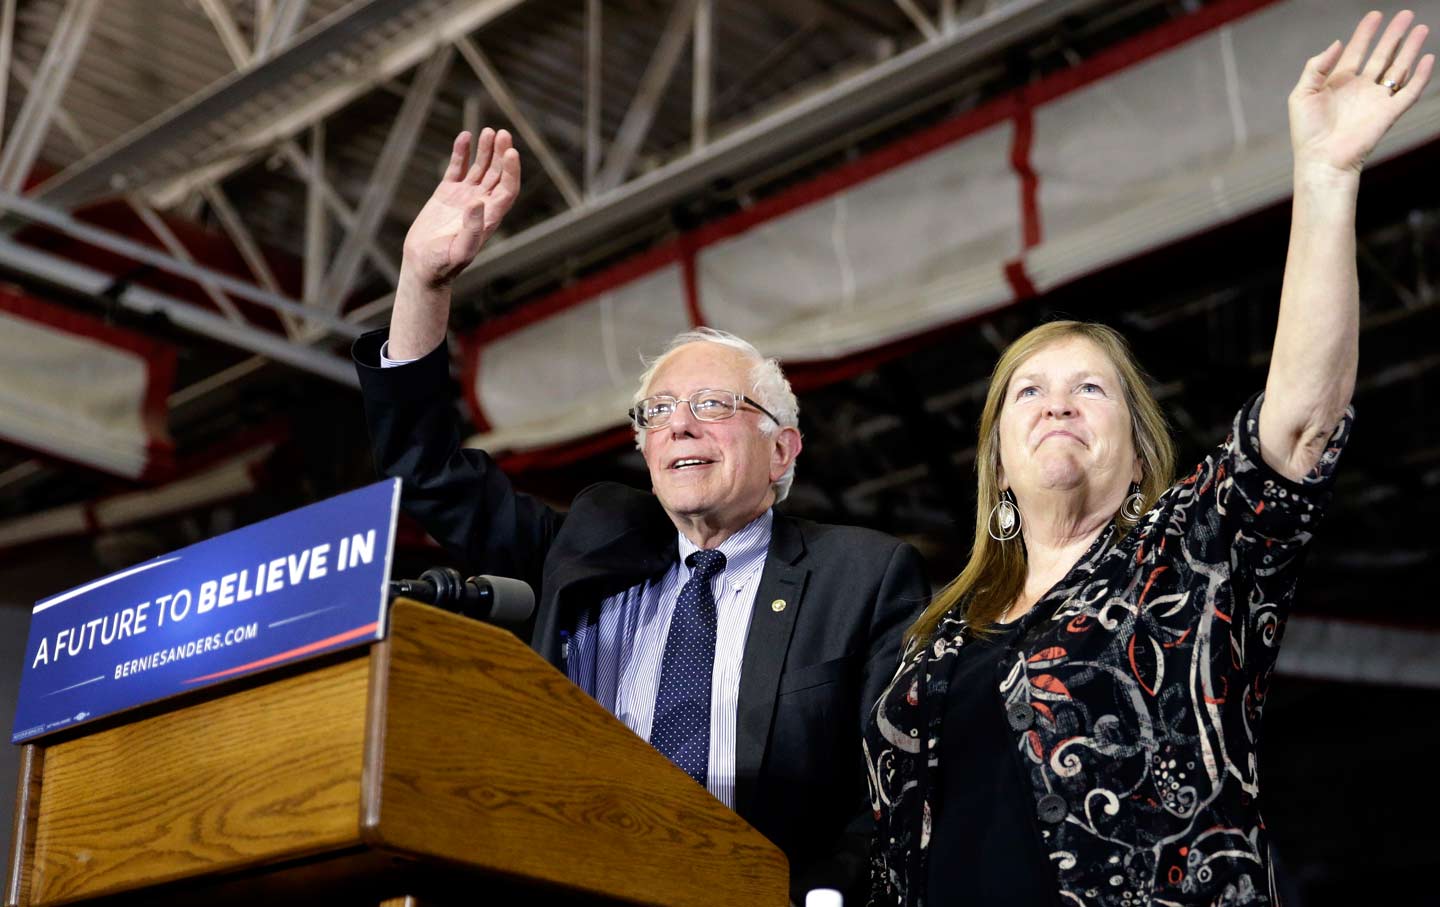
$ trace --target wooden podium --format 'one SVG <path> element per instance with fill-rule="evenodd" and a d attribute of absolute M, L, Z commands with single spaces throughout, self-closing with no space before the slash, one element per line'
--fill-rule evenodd
<path fill-rule="evenodd" d="M 787 864 L 781 852 L 509 633 L 402 599 L 391 608 L 389 636 L 383 642 L 247 685 L 81 735 L 24 747 L 5 905 L 98 902 L 120 904 L 534 904 L 787 905 Z"/>

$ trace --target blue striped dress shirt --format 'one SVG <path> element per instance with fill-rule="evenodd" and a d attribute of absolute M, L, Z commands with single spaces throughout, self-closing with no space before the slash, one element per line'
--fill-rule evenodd
<path fill-rule="evenodd" d="M 699 548 L 679 534 L 679 559 L 663 574 L 607 598 L 582 617 L 565 650 L 567 675 L 642 738 L 649 741 L 667 634 L 677 598 L 691 572 L 684 560 Z M 717 611 L 717 642 L 711 684 L 710 743 L 706 788 L 729 807 L 734 808 L 737 705 L 742 661 L 752 610 L 771 537 L 773 511 L 769 510 L 717 546 L 726 556 L 726 568 L 711 580 Z"/>

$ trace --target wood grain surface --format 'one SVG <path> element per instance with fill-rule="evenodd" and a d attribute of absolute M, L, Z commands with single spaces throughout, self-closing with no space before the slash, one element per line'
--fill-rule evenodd
<path fill-rule="evenodd" d="M 138 886 L 233 870 L 358 844 L 369 659 L 361 651 L 357 657 L 47 747 L 36 829 L 31 903 L 41 904 L 127 890 Z"/>
<path fill-rule="evenodd" d="M 29 903 L 31 875 L 29 869 L 33 865 L 35 837 L 44 761 L 44 748 L 36 744 L 26 744 L 21 750 L 14 811 L 10 853 L 4 902 L 5 907 L 17 907 Z"/>
<path fill-rule="evenodd" d="M 397 601 L 391 611 L 386 709 L 374 716 L 371 734 L 384 740 L 378 803 L 366 803 L 367 839 L 374 845 L 648 904 L 681 905 L 704 904 L 787 905 L 788 868 L 777 848 L 506 631 L 409 602 Z"/>

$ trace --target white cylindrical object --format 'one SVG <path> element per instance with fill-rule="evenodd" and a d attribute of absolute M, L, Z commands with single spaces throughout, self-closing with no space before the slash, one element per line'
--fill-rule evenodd
<path fill-rule="evenodd" d="M 843 907 L 843 897 L 840 891 L 833 889 L 823 888 L 810 890 L 806 896 L 805 907 Z"/>

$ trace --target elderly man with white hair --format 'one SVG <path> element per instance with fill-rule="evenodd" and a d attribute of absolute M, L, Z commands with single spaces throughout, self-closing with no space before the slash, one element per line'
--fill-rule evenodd
<path fill-rule="evenodd" d="M 901 633 L 928 600 L 929 589 L 915 548 L 875 531 L 810 523 L 774 511 L 789 490 L 801 445 L 797 401 L 778 364 L 735 336 L 705 329 L 680 335 L 642 377 L 631 413 L 654 493 L 610 482 L 589 486 L 561 514 L 518 492 L 483 451 L 463 449 L 450 391 L 445 337 L 452 281 L 497 227 L 519 192 L 520 163 L 508 133 L 483 130 L 470 163 L 470 134 L 457 136 L 448 171 L 408 232 L 390 328 L 363 336 L 355 347 L 377 466 L 384 474 L 403 478 L 403 506 L 473 570 L 524 579 L 538 591 L 533 647 L 603 705 L 783 849 L 790 861 L 793 893 L 825 885 L 862 897 L 871 817 L 859 744 L 864 715 L 894 670 Z"/>

